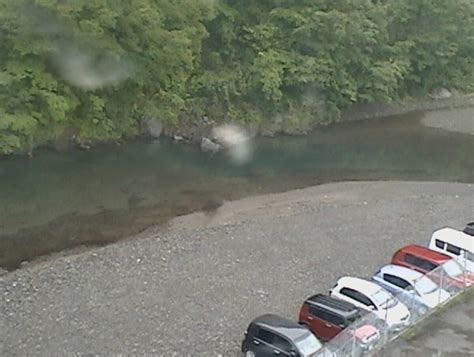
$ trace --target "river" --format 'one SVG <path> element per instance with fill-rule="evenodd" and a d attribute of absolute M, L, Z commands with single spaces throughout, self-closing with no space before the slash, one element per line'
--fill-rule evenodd
<path fill-rule="evenodd" d="M 233 164 L 223 152 L 213 155 L 201 152 L 198 148 L 164 139 L 153 141 L 135 141 L 120 146 L 110 145 L 96 147 L 88 151 L 75 150 L 64 153 L 38 149 L 33 160 L 11 156 L 0 161 L 0 266 L 9 270 L 19 267 L 22 262 L 67 249 L 95 245 L 102 245 L 131 236 L 150 226 L 166 222 L 170 218 L 197 210 L 213 211 L 224 201 L 257 194 L 282 191 L 328 182 L 351 180 L 404 180 L 474 182 L 474 136 L 422 126 L 421 119 L 433 113 L 414 113 L 393 118 L 341 123 L 318 129 L 304 137 L 257 138 L 252 144 L 252 157 L 247 163 L 239 165 Z M 447 120 L 455 120 L 456 111 L 444 111 Z"/>

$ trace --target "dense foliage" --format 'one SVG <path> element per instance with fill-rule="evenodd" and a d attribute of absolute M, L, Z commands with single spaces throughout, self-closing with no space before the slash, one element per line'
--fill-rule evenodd
<path fill-rule="evenodd" d="M 65 137 L 74 137 L 77 142 L 118 140 L 138 135 L 141 118 L 157 118 L 170 126 L 182 118 L 189 120 L 205 115 L 217 120 L 263 121 L 280 115 L 291 121 L 333 121 L 342 109 L 356 102 L 388 101 L 409 95 L 426 93 L 445 87 L 466 91 L 474 91 L 474 0 L 258 0 L 0 0 L 0 155 L 25 150 Z"/>

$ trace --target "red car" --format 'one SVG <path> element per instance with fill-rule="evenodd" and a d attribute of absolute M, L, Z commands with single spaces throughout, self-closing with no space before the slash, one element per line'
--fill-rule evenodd
<path fill-rule="evenodd" d="M 367 313 L 360 311 L 357 307 L 350 303 L 321 294 L 317 294 L 307 299 L 303 304 L 300 310 L 299 319 L 299 323 L 306 326 L 312 331 L 315 336 L 324 341 L 328 341 L 332 339 L 350 325 Z M 357 328 L 353 333 L 358 343 L 359 347 L 364 350 L 370 350 L 378 343 L 380 336 L 380 332 L 374 325 L 366 324 Z"/>
<path fill-rule="evenodd" d="M 431 273 L 429 277 L 439 285 L 442 278 L 447 280 L 443 281 L 442 287 L 453 290 L 458 290 L 474 284 L 474 274 L 466 271 L 463 271 L 461 267 L 453 258 L 449 256 L 419 245 L 407 245 L 396 252 L 393 256 L 391 262 L 393 264 L 406 267 L 424 274 L 430 273 L 437 268 L 442 265 L 444 271 L 443 278 L 441 275 L 441 270 L 439 269 L 440 274 Z"/>

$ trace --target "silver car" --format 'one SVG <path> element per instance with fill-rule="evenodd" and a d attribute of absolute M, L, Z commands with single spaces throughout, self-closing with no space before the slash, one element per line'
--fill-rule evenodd
<path fill-rule="evenodd" d="M 419 316 L 424 314 L 429 310 L 443 303 L 449 299 L 450 295 L 447 291 L 441 289 L 430 279 L 426 276 L 418 272 L 408 268 L 395 265 L 386 265 L 379 270 L 372 278 L 373 281 L 393 294 L 414 313 Z"/>

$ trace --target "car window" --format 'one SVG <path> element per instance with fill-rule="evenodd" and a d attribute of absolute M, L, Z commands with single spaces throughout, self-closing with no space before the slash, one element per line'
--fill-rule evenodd
<path fill-rule="evenodd" d="M 347 296 L 367 306 L 372 306 L 374 305 L 371 300 L 361 293 L 355 290 L 348 288 L 342 288 L 340 292 L 342 294 Z"/>
<path fill-rule="evenodd" d="M 339 315 L 332 312 L 328 312 L 326 313 L 327 321 L 335 325 L 345 325 L 345 320 L 340 316 Z"/>
<path fill-rule="evenodd" d="M 430 294 L 434 292 L 438 289 L 438 286 L 431 280 L 426 276 L 423 276 L 415 282 L 415 287 L 417 291 L 421 294 Z"/>
<path fill-rule="evenodd" d="M 325 319 L 325 315 L 324 310 L 321 309 L 321 308 L 313 306 L 310 306 L 309 310 L 310 314 L 316 317 L 323 319 Z"/>
<path fill-rule="evenodd" d="M 275 336 L 273 333 L 262 328 L 260 328 L 257 333 L 257 335 L 256 337 L 265 342 L 270 344 L 272 343 Z"/>
<path fill-rule="evenodd" d="M 466 250 L 464 252 L 464 257 L 469 260 L 472 261 L 474 261 L 474 253 Z"/>
<path fill-rule="evenodd" d="M 459 264 L 453 259 L 451 259 L 443 264 L 442 266 L 447 275 L 451 276 L 452 277 L 459 276 L 463 274 L 463 271 Z"/>
<path fill-rule="evenodd" d="M 383 274 L 383 279 L 388 282 L 400 288 L 405 289 L 409 288 L 411 285 L 405 280 L 396 276 L 389 274 Z"/>
<path fill-rule="evenodd" d="M 378 305 L 379 306 L 384 309 L 388 309 L 393 307 L 397 305 L 397 300 L 389 293 L 383 289 L 380 289 L 375 293 L 371 296 Z"/>
<path fill-rule="evenodd" d="M 434 270 L 437 266 L 437 265 L 427 260 L 413 255 L 409 253 L 404 254 L 404 260 L 409 264 L 417 267 L 426 271 L 430 271 Z"/>
<path fill-rule="evenodd" d="M 291 344 L 285 339 L 277 335 L 274 335 L 273 343 L 273 346 L 283 351 L 289 352 L 291 349 Z"/>
<path fill-rule="evenodd" d="M 437 247 L 444 250 L 445 244 L 443 241 L 436 239 L 435 242 L 436 247 Z"/>
<path fill-rule="evenodd" d="M 355 295 L 356 291 L 352 289 L 348 288 L 342 288 L 340 291 L 341 294 L 351 298 L 354 299 L 355 299 Z"/>
<path fill-rule="evenodd" d="M 427 271 L 431 271 L 437 268 L 438 266 L 438 265 L 431 262 L 427 260 L 424 260 L 423 263 L 423 269 Z"/>
<path fill-rule="evenodd" d="M 446 250 L 451 253 L 457 255 L 461 255 L 461 249 L 459 247 L 452 245 L 448 243 L 447 245 L 447 249 Z"/>

